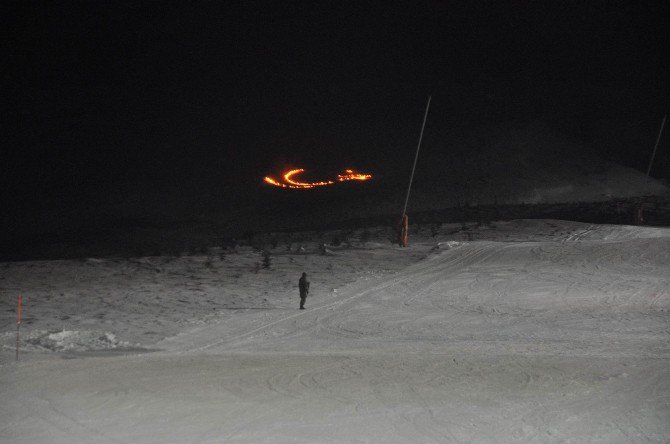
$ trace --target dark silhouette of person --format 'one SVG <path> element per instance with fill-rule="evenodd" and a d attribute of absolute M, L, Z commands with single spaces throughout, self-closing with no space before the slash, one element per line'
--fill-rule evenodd
<path fill-rule="evenodd" d="M 308 294 L 309 292 L 310 283 L 307 279 L 307 276 L 305 272 L 303 272 L 301 277 L 299 280 L 300 302 L 300 309 L 304 309 L 304 305 Z"/>

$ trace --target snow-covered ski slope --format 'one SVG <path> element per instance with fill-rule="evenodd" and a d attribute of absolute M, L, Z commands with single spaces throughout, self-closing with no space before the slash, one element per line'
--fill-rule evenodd
<path fill-rule="evenodd" d="M 0 382 L 0 442 L 13 442 L 668 442 L 670 423 L 670 229 L 582 224 L 550 220 L 497 222 L 489 226 L 429 226 L 412 236 L 408 250 L 391 246 L 382 233 L 352 234 L 349 242 L 320 255 L 316 240 L 292 249 L 277 244 L 270 269 L 257 269 L 258 253 L 244 250 L 220 258 L 145 258 L 140 261 L 103 260 L 20 263 L 4 264 L 1 273 L 4 344 Z M 13 363 L 11 297 L 19 288 L 31 298 L 26 312 L 34 321 L 24 326 L 23 361 Z M 304 269 L 313 284 L 306 311 L 298 311 L 297 278 Z M 51 294 L 59 303 L 37 302 Z M 141 354 L 142 348 L 160 350 Z"/>

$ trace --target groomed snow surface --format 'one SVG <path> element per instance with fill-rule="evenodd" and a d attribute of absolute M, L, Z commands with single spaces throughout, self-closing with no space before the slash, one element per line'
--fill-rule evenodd
<path fill-rule="evenodd" d="M 316 232 L 295 243 L 278 243 L 271 251 L 269 268 L 264 268 L 262 255 L 248 247 L 196 257 L 161 257 L 10 263 L 0 264 L 2 348 L 0 360 L 0 443 L 354 442 L 669 442 L 670 428 L 670 229 L 522 220 L 479 225 L 426 226 L 411 234 L 411 246 L 403 250 L 391 244 L 385 229 L 349 232 L 341 245 L 323 248 Z M 14 362 L 16 298 L 20 292 L 25 299 L 20 362 Z M 298 310 L 297 281 L 302 271 L 308 272 L 312 290 L 305 311 Z"/>

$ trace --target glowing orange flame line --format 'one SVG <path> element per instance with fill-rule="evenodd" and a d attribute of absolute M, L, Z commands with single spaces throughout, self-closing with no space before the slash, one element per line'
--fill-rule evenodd
<path fill-rule="evenodd" d="M 360 180 L 362 181 L 367 180 L 372 178 L 372 175 L 368 174 L 364 174 L 354 173 L 352 170 L 348 169 L 344 171 L 348 174 L 344 175 L 338 175 L 338 181 Z"/>
<path fill-rule="evenodd" d="M 321 186 L 333 184 L 335 182 L 329 181 L 315 182 L 311 183 L 299 182 L 292 180 L 291 177 L 299 173 L 305 172 L 304 169 L 296 169 L 288 172 L 284 174 L 284 180 L 288 183 L 298 187 L 309 188 L 317 186 Z"/>
<path fill-rule="evenodd" d="M 331 185 L 335 183 L 334 181 L 324 181 L 308 183 L 306 182 L 300 182 L 293 179 L 294 176 L 305 171 L 303 169 L 293 169 L 283 174 L 284 183 L 280 182 L 269 176 L 264 177 L 264 181 L 269 184 L 279 187 L 286 188 L 313 188 L 319 186 Z M 373 175 L 367 174 L 363 174 L 357 173 L 350 169 L 346 169 L 344 174 L 338 174 L 337 181 L 341 182 L 353 180 L 365 181 L 371 179 Z"/>

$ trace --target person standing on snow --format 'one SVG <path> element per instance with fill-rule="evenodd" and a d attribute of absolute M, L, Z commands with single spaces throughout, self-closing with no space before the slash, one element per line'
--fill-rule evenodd
<path fill-rule="evenodd" d="M 304 305 L 309 291 L 310 282 L 307 280 L 307 276 L 305 272 L 303 272 L 301 277 L 299 280 L 300 302 L 300 309 L 304 309 Z"/>

